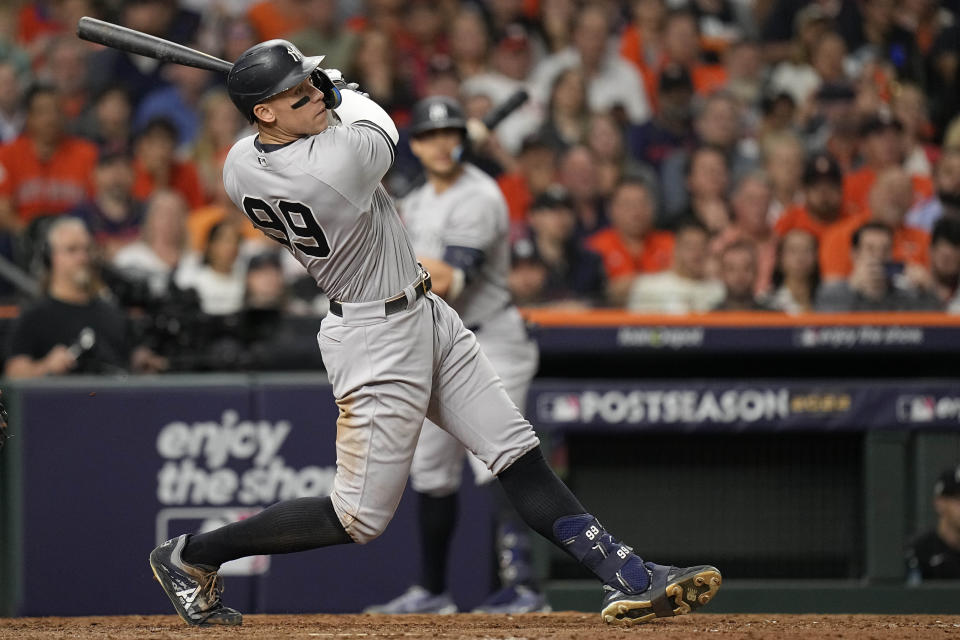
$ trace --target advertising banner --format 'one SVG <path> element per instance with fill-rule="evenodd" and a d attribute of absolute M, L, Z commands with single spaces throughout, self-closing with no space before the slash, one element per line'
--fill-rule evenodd
<path fill-rule="evenodd" d="M 540 429 L 550 430 L 601 429 L 624 430 L 722 431 L 773 430 L 853 430 L 930 428 L 960 430 L 960 384 L 894 381 L 873 382 L 784 380 L 768 381 L 673 381 L 669 382 L 623 381 L 564 381 L 540 381 L 533 386 L 528 404 L 534 411 L 530 417 Z"/>
<path fill-rule="evenodd" d="M 335 436 L 338 411 L 327 382 L 255 383 L 238 375 L 236 384 L 173 384 L 143 388 L 93 381 L 86 385 L 26 387 L 21 390 L 23 515 L 19 616 L 172 613 L 172 607 L 154 580 L 147 559 L 150 550 L 162 541 L 183 533 L 196 533 L 249 517 L 275 502 L 294 497 L 329 496 L 336 469 Z M 253 557 L 225 564 L 226 603 L 244 612 L 355 612 L 398 595 L 418 578 L 419 552 L 416 534 L 415 498 L 409 488 L 393 521 L 383 536 L 366 546 L 350 545 L 287 556 Z M 454 595 L 461 607 L 473 607 L 486 595 L 493 561 L 490 549 L 490 499 L 468 481 L 461 494 L 460 523 L 453 545 L 451 567 L 471 580 L 451 576 Z"/>
<path fill-rule="evenodd" d="M 765 353 L 776 351 L 803 353 L 808 352 L 828 353 L 832 352 L 885 353 L 911 352 L 956 353 L 960 350 L 960 330 L 954 327 L 908 326 L 825 326 L 752 327 L 748 326 L 537 326 L 531 330 L 544 353 L 594 354 L 629 351 L 648 352 Z"/>
<path fill-rule="evenodd" d="M 329 495 L 336 472 L 335 434 L 338 411 L 324 379 L 237 376 L 166 380 L 149 386 L 89 378 L 17 386 L 21 493 L 18 616 L 171 613 L 171 606 L 153 580 L 147 559 L 150 550 L 163 540 L 184 533 L 195 533 L 247 518 L 277 501 L 295 497 Z M 751 431 L 909 429 L 960 430 L 960 386 L 950 381 L 697 380 L 645 381 L 537 380 L 529 393 L 530 420 L 542 431 L 615 430 L 746 432 Z M 416 497 L 409 489 L 385 535 L 366 546 L 349 545 L 297 554 L 247 558 L 224 565 L 227 603 L 245 612 L 354 612 L 394 597 L 418 579 L 420 554 L 416 525 Z M 479 603 L 488 591 L 494 562 L 490 549 L 492 498 L 466 474 L 461 492 L 459 524 L 451 553 L 449 582 L 458 605 L 466 610 Z"/>

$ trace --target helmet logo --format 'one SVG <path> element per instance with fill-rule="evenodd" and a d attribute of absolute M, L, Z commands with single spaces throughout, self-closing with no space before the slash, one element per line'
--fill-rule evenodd
<path fill-rule="evenodd" d="M 301 62 L 303 58 L 302 54 L 298 51 L 292 46 L 286 48 L 286 52 L 292 57 L 295 62 Z"/>
<path fill-rule="evenodd" d="M 428 118 L 432 121 L 441 121 L 448 118 L 447 109 L 446 105 L 442 103 L 436 103 L 429 106 Z"/>

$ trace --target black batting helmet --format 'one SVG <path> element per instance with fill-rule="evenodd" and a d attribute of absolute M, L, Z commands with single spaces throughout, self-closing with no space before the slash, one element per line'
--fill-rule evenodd
<path fill-rule="evenodd" d="M 431 131 L 441 129 L 458 129 L 466 131 L 466 119 L 463 109 L 457 101 L 451 98 L 443 96 L 432 96 L 421 100 L 414 105 L 412 111 L 412 120 L 410 128 L 410 135 L 415 136 Z"/>
<path fill-rule="evenodd" d="M 286 90 L 296 86 L 316 71 L 325 56 L 304 56 L 298 48 L 287 40 L 275 39 L 257 44 L 242 53 L 233 65 L 228 75 L 227 84 L 228 93 L 236 106 L 252 123 L 255 119 L 253 109 L 256 105 Z"/>

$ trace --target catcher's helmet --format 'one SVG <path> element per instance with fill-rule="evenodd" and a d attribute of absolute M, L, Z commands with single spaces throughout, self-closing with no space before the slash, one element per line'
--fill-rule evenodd
<path fill-rule="evenodd" d="M 275 39 L 257 44 L 242 53 L 229 72 L 227 80 L 228 93 L 236 106 L 252 123 L 255 119 L 253 109 L 256 105 L 286 90 L 296 86 L 317 70 L 324 56 L 304 56 L 297 47 L 287 40 Z"/>
<path fill-rule="evenodd" d="M 432 96 L 421 100 L 414 105 L 412 111 L 412 120 L 410 128 L 410 135 L 415 136 L 431 131 L 441 129 L 458 129 L 466 131 L 466 119 L 463 109 L 456 100 L 443 96 Z"/>

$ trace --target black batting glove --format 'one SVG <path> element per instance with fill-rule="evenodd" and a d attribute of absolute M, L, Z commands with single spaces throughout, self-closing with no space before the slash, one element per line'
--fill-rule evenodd
<path fill-rule="evenodd" d="M 314 86 L 323 93 L 323 101 L 326 109 L 334 109 L 340 105 L 342 101 L 340 90 L 337 86 L 335 80 L 327 74 L 331 71 L 336 71 L 337 80 L 342 83 L 342 76 L 337 70 L 325 70 L 318 68 L 311 73 L 311 81 Z"/>

